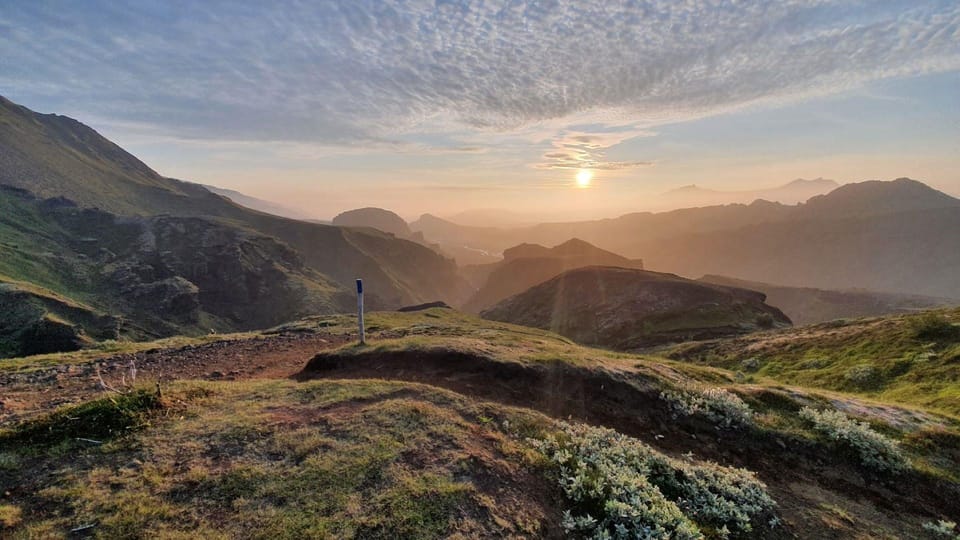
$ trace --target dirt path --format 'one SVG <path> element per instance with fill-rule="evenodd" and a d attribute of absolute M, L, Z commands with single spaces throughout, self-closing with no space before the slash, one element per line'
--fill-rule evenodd
<path fill-rule="evenodd" d="M 131 378 L 131 366 L 136 366 L 136 382 L 150 384 L 181 379 L 239 380 L 249 379 L 286 378 L 298 372 L 317 352 L 342 344 L 345 339 L 341 336 L 318 334 L 284 334 L 251 339 L 220 341 L 200 345 L 113 355 L 79 363 L 59 365 L 23 373 L 0 373 L 0 425 L 9 424 L 61 405 L 90 399 L 104 393 L 97 375 L 98 369 L 105 383 L 116 386 Z"/>

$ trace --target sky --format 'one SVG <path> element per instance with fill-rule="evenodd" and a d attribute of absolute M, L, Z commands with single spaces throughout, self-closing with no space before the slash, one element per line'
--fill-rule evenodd
<path fill-rule="evenodd" d="M 749 190 L 776 186 L 798 178 L 828 177 L 841 183 L 908 176 L 960 196 L 960 3 L 955 0 L 809 0 L 465 1 L 340 0 L 258 2 L 6 0 L 0 14 L 0 94 L 40 112 L 65 114 L 87 123 L 164 175 L 228 188 L 280 203 L 322 220 L 350 208 L 380 205 L 411 219 L 425 212 L 442 215 L 475 208 L 500 208 L 544 219 L 607 217 L 651 207 L 663 192 L 689 183 L 716 190 Z"/>

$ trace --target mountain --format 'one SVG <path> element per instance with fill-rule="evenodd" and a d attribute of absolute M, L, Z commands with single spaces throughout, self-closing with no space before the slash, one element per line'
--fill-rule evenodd
<path fill-rule="evenodd" d="M 338 214 L 332 221 L 333 225 L 352 227 L 368 227 L 392 234 L 400 238 L 408 238 L 412 232 L 407 223 L 397 214 L 388 210 L 378 208 L 368 207 L 348 211 Z"/>
<path fill-rule="evenodd" d="M 459 225 L 478 227 L 514 227 L 532 224 L 537 222 L 524 214 L 501 209 L 473 209 L 463 211 L 447 217 L 446 220 Z"/>
<path fill-rule="evenodd" d="M 879 181 L 875 180 L 845 185 L 825 195 L 814 197 L 799 207 L 796 213 L 798 219 L 845 219 L 859 217 L 868 217 L 929 210 L 956 209 L 960 208 L 960 200 L 932 188 L 918 181 L 907 178 L 900 178 L 892 181 Z"/>
<path fill-rule="evenodd" d="M 80 244 L 99 245 L 114 236 L 127 244 L 110 244 L 111 253 L 151 258 L 151 268 L 171 267 L 144 278 L 146 284 L 169 279 L 164 287 L 181 290 L 187 295 L 193 286 L 199 299 L 219 297 L 215 291 L 243 290 L 252 284 L 231 280 L 254 274 L 280 287 L 297 282 L 312 293 L 303 295 L 305 302 L 274 306 L 249 303 L 232 323 L 211 325 L 221 331 L 277 322 L 263 313 L 286 313 L 285 317 L 294 317 L 304 309 L 328 312 L 346 308 L 341 296 L 352 293 L 355 278 L 364 278 L 372 305 L 394 307 L 438 300 L 461 303 L 469 293 L 469 285 L 458 275 L 455 263 L 425 246 L 372 229 L 329 226 L 280 217 L 245 208 L 201 186 L 161 176 L 133 156 L 78 121 L 58 115 L 39 114 L 0 97 L 0 184 L 12 187 L 0 192 L 3 202 L 23 217 L 9 220 L 0 235 L 3 244 L 5 281 L 31 283 L 51 278 L 40 285 L 77 303 L 104 306 L 126 293 L 119 282 L 108 290 L 99 282 L 94 286 L 55 272 L 58 256 L 86 261 L 84 269 L 100 263 L 93 255 L 75 247 Z M 202 313 L 208 313 L 201 299 L 198 318 L 176 321 L 175 329 L 159 330 L 154 325 L 139 334 L 205 331 Z M 102 234 L 82 221 L 95 209 L 104 228 Z M 191 273 L 178 265 L 206 262 L 209 272 Z M 180 244 L 151 246 L 160 234 L 173 235 Z M 140 227 L 139 235 L 117 233 L 134 226 Z M 274 301 L 294 298 L 298 295 L 278 294 Z M 180 248 L 198 250 L 196 254 L 177 252 Z M 56 213 L 49 207 L 75 207 Z M 201 279 L 209 273 L 213 280 Z"/>
<path fill-rule="evenodd" d="M 297 252 L 275 238 L 203 218 L 169 216 L 120 216 L 97 209 L 81 208 L 65 198 L 39 199 L 18 188 L 0 187 L 0 300 L 18 305 L 0 315 L 0 356 L 74 349 L 87 342 L 105 339 L 143 339 L 187 333 L 225 332 L 269 327 L 299 316 L 350 310 L 354 299 L 327 277 L 307 266 Z"/>
<path fill-rule="evenodd" d="M 832 289 L 862 289 L 949 298 L 960 298 L 960 216 L 960 201 L 913 180 L 902 179 L 892 182 L 870 182 L 849 185 L 795 208 L 787 219 L 730 229 L 679 235 L 668 240 L 648 241 L 636 246 L 637 250 L 649 254 L 645 259 L 649 267 L 689 275 L 718 274 L 759 282 L 773 282 L 787 286 Z"/>
<path fill-rule="evenodd" d="M 551 330 L 580 343 L 620 350 L 638 349 L 668 342 L 697 340 L 744 333 L 765 328 L 791 325 L 790 320 L 779 310 L 764 303 L 765 296 L 758 292 L 697 282 L 674 275 L 634 269 L 607 267 L 588 267 L 568 271 L 548 281 L 507 299 L 480 314 L 483 318 Z"/>
<path fill-rule="evenodd" d="M 261 212 L 294 219 L 309 220 L 309 216 L 305 213 L 288 207 L 278 203 L 250 196 L 234 190 L 222 188 L 205 184 L 201 184 L 204 188 L 213 193 L 223 196 L 240 205 Z"/>
<path fill-rule="evenodd" d="M 411 229 L 422 234 L 426 241 L 435 243 L 445 252 L 451 254 L 460 265 L 492 263 L 500 260 L 500 251 L 509 246 L 518 243 L 510 241 L 517 236 L 511 230 L 492 227 L 479 227 L 460 225 L 429 214 L 425 214 L 409 224 Z"/>
<path fill-rule="evenodd" d="M 677 208 L 697 207 L 739 203 L 749 203 L 758 199 L 787 204 L 795 204 L 804 202 L 812 197 L 830 192 L 839 186 L 836 181 L 820 178 L 811 180 L 797 179 L 781 186 L 765 189 L 738 191 L 727 191 L 707 189 L 696 185 L 690 185 L 675 189 L 662 194 L 655 202 L 658 206 Z"/>
<path fill-rule="evenodd" d="M 494 253 L 520 243 L 554 244 L 575 237 L 629 258 L 643 258 L 646 268 L 689 276 L 712 274 L 733 276 L 752 281 L 828 289 L 860 289 L 947 298 L 960 298 L 960 201 L 912 179 L 849 184 L 802 204 L 792 206 L 759 200 L 747 205 L 739 204 L 694 208 L 657 213 L 634 213 L 611 219 L 563 223 L 546 223 L 531 227 L 511 229 L 483 229 L 460 227 L 449 223 L 424 229 L 425 236 L 442 233 L 443 242 L 479 246 Z"/>
<path fill-rule="evenodd" d="M 840 319 L 870 317 L 893 314 L 915 312 L 920 310 L 943 306 L 960 305 L 960 300 L 954 299 L 878 292 L 863 290 L 831 290 L 806 287 L 788 287 L 707 274 L 697 281 L 758 291 L 766 294 L 768 303 L 780 309 L 797 325 L 807 325 Z"/>
<path fill-rule="evenodd" d="M 579 239 L 572 239 L 551 248 L 547 248 L 537 244 L 522 244 L 505 250 L 503 254 L 504 260 L 498 263 L 465 268 L 464 272 L 472 282 L 480 284 L 479 290 L 464 304 L 463 310 L 473 313 L 478 313 L 509 297 L 522 292 L 533 286 L 548 280 L 568 270 L 590 266 L 615 266 L 643 269 L 643 260 L 631 260 L 611 252 L 600 249 Z"/>
<path fill-rule="evenodd" d="M 523 243 L 533 243 L 543 245 L 555 245 L 572 238 L 579 238 L 601 248 L 633 258 L 642 258 L 642 242 L 675 237 L 681 234 L 734 228 L 746 225 L 788 219 L 794 207 L 764 201 L 756 201 L 748 205 L 741 204 L 677 210 L 663 213 L 639 212 L 608 219 L 574 222 L 543 223 L 533 226 L 517 228 L 466 227 L 426 214 L 410 225 L 415 230 L 422 231 L 427 240 L 438 243 L 447 251 L 453 247 L 463 247 L 484 254 L 488 259 L 480 261 L 471 260 L 470 253 L 455 255 L 461 265 L 489 262 L 507 248 Z"/>

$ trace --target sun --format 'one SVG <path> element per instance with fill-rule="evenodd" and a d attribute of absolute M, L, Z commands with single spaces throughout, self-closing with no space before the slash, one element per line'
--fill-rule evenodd
<path fill-rule="evenodd" d="M 590 186 L 593 176 L 593 172 L 586 169 L 581 169 L 576 175 L 576 183 L 577 187 L 582 188 L 586 188 Z"/>

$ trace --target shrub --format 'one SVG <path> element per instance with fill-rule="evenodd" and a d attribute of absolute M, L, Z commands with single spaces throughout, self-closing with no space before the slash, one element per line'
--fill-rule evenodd
<path fill-rule="evenodd" d="M 911 324 L 914 332 L 914 336 L 919 339 L 930 340 L 947 339 L 960 338 L 960 328 L 953 324 L 944 315 L 937 313 L 927 313 L 912 320 Z"/>
<path fill-rule="evenodd" d="M 661 393 L 661 398 L 669 404 L 675 415 L 689 416 L 700 415 L 716 423 L 718 428 L 724 428 L 729 429 L 752 425 L 752 412 L 748 405 L 737 396 L 724 389 L 696 384 L 683 384 L 674 389 L 666 390 Z"/>
<path fill-rule="evenodd" d="M 839 411 L 825 410 L 821 411 L 805 406 L 799 413 L 800 417 L 812 423 L 815 430 L 825 435 L 832 441 L 857 453 L 863 466 L 881 473 L 896 473 L 904 471 L 909 465 L 907 458 L 901 453 L 898 443 L 872 430 L 868 423 L 855 421 Z"/>
<path fill-rule="evenodd" d="M 563 526 L 568 534 L 597 538 L 652 538 L 691 539 L 704 537 L 700 527 L 711 530 L 720 537 L 750 533 L 760 518 L 771 517 L 775 503 L 766 492 L 765 486 L 749 471 L 710 464 L 696 465 L 669 458 L 637 440 L 608 429 L 579 425 L 561 424 L 561 432 L 532 442 L 559 470 L 559 483 L 572 508 L 564 514 Z"/>
<path fill-rule="evenodd" d="M 940 520 L 936 523 L 928 522 L 923 524 L 923 529 L 931 534 L 932 537 L 941 538 L 955 539 L 960 538 L 960 536 L 956 535 L 956 523 L 950 521 Z"/>
<path fill-rule="evenodd" d="M 847 381 L 852 385 L 861 389 L 874 389 L 881 385 L 882 381 L 882 377 L 880 371 L 872 365 L 868 364 L 860 364 L 849 369 L 844 376 Z"/>
<path fill-rule="evenodd" d="M 759 359 L 752 357 L 741 360 L 740 364 L 742 368 L 746 371 L 755 371 L 759 369 L 761 365 L 761 363 Z"/>
<path fill-rule="evenodd" d="M 758 315 L 756 319 L 756 323 L 759 328 L 768 329 L 772 328 L 774 325 L 774 319 L 772 315 L 767 313 L 763 313 Z"/>
<path fill-rule="evenodd" d="M 16 526 L 21 522 L 22 516 L 22 512 L 19 507 L 10 505 L 0 505 L 0 529 L 7 528 L 12 528 Z"/>

